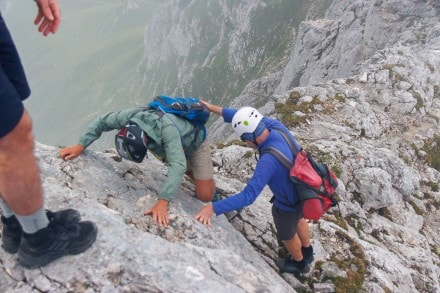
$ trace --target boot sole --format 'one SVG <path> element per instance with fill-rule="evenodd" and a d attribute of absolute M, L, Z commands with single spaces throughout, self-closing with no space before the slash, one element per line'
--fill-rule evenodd
<path fill-rule="evenodd" d="M 85 251 L 92 246 L 92 244 L 96 241 L 97 235 L 98 230 L 96 224 L 93 224 L 94 228 L 88 236 L 88 241 L 80 246 L 69 248 L 62 250 L 55 250 L 43 255 L 39 256 L 35 256 L 27 254 L 21 250 L 19 252 L 19 264 L 26 268 L 32 269 L 44 266 L 57 259 L 63 256 L 80 254 Z"/>

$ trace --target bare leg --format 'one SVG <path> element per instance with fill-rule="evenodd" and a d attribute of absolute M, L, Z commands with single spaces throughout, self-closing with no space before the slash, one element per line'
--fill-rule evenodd
<path fill-rule="evenodd" d="M 299 236 L 298 238 L 298 234 L 295 234 L 293 238 L 289 240 L 283 241 L 286 248 L 290 254 L 293 260 L 294 259 L 296 261 L 300 261 L 304 258 L 303 257 L 301 250 L 301 242 Z"/>
<path fill-rule="evenodd" d="M 300 239 L 301 243 L 303 247 L 308 247 L 311 245 L 310 238 L 310 232 L 308 222 L 303 218 L 302 218 L 299 223 L 297 229 L 297 233 Z"/>
<path fill-rule="evenodd" d="M 302 246 L 306 247 L 310 246 L 310 238 L 308 222 L 304 219 L 303 218 L 298 222 L 297 232 L 292 239 L 285 241 L 284 242 L 285 245 L 287 250 L 288 250 L 292 257 L 295 261 L 300 261 L 303 259 L 303 255 L 301 249 Z"/>
<path fill-rule="evenodd" d="M 25 111 L 18 124 L 10 133 L 0 139 L 0 193 L 4 201 L 10 209 L 14 211 L 16 215 L 24 216 L 32 214 L 42 208 L 43 204 L 43 194 L 39 168 L 34 153 L 34 140 L 32 132 L 32 122 L 30 117 L 26 111 Z"/>
<path fill-rule="evenodd" d="M 213 196 L 215 191 L 215 183 L 214 179 L 209 179 L 205 180 L 195 179 L 194 181 L 195 185 L 195 189 L 197 198 L 202 201 L 205 202 L 209 202 L 213 200 Z"/>

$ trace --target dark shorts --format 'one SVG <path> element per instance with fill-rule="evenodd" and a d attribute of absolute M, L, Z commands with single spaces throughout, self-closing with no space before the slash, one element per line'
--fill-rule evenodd
<path fill-rule="evenodd" d="M 30 95 L 30 89 L 22 66 L 21 61 L 12 39 L 4 21 L 0 13 L 0 138 L 6 135 L 15 128 L 22 116 L 24 111 L 24 106 L 22 102 L 24 100 Z"/>
<path fill-rule="evenodd" d="M 272 205 L 272 215 L 279 239 L 283 241 L 290 240 L 294 237 L 299 222 L 302 216 L 299 208 L 298 212 L 289 212 L 283 211 L 279 209 Z"/>

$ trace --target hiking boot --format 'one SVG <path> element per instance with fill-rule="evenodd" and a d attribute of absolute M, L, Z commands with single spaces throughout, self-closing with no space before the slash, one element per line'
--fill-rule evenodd
<path fill-rule="evenodd" d="M 15 216 L 7 218 L 1 215 L 1 222 L 3 223 L 2 238 L 2 246 L 5 251 L 12 254 L 17 252 L 19 248 L 23 231 L 19 222 Z M 60 221 L 71 222 L 79 222 L 81 219 L 80 213 L 76 210 L 72 209 L 61 210 L 63 211 L 53 212 L 46 209 L 46 214 L 50 222 L 54 218 Z"/>
<path fill-rule="evenodd" d="M 283 272 L 292 273 L 306 273 L 310 271 L 310 267 L 308 263 L 307 263 L 304 258 L 303 260 L 298 262 L 294 260 L 290 257 L 286 258 L 279 258 L 276 260 L 276 264 L 280 271 L 280 273 L 285 273 Z"/>
<path fill-rule="evenodd" d="M 97 226 L 93 222 L 87 221 L 73 223 L 69 223 L 53 218 L 48 227 L 40 230 L 32 234 L 23 233 L 20 248 L 18 254 L 19 263 L 26 268 L 34 268 L 43 266 L 60 257 L 67 255 L 74 255 L 85 251 L 95 242 L 97 235 Z"/>
<path fill-rule="evenodd" d="M 22 229 L 18 221 L 14 215 L 8 218 L 1 216 L 1 222 L 3 223 L 2 236 L 2 246 L 5 251 L 12 254 L 17 252 L 19 248 L 22 234 Z"/>
<path fill-rule="evenodd" d="M 302 246 L 301 251 L 303 255 L 304 260 L 309 264 L 311 264 L 314 260 L 314 254 L 313 247 L 311 245 L 308 247 L 303 247 Z"/>

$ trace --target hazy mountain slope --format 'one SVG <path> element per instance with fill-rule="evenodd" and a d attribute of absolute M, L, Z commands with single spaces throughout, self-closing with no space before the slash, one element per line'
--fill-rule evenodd
<path fill-rule="evenodd" d="M 32 89 L 32 96 L 26 104 L 33 117 L 37 139 L 54 145 L 75 143 L 79 134 L 96 115 L 112 109 L 120 109 L 138 101 L 144 101 L 145 96 L 139 97 L 138 65 L 144 49 L 143 38 L 145 27 L 155 10 L 164 1 L 148 0 L 130 0 L 120 1 L 104 0 L 82 1 L 60 1 L 63 19 L 57 34 L 45 38 L 37 33 L 37 29 L 33 24 L 36 12 L 35 4 L 22 0 L 9 2 L 8 8 L 3 13 L 21 55 Z M 57 127 L 48 127 L 48 125 L 57 125 Z"/>
<path fill-rule="evenodd" d="M 146 30 L 145 40 L 146 44 L 144 61 L 141 65 L 147 69 L 144 80 L 145 91 L 161 91 L 162 89 L 173 94 L 208 97 L 226 102 L 239 94 L 248 82 L 282 66 L 299 22 L 304 20 L 311 6 L 310 2 L 300 1 L 214 1 L 194 0 L 192 1 L 171 1 L 159 10 Z"/>
<path fill-rule="evenodd" d="M 209 97 L 227 104 L 240 93 L 246 84 L 270 71 L 281 69 L 286 60 L 298 26 L 303 19 L 321 17 L 331 1 L 327 0 L 306 1 L 302 0 L 259 1 L 209 1 L 195 0 L 191 1 L 125 0 L 60 1 L 64 19 L 58 33 L 47 38 L 40 37 L 32 23 L 35 12 L 34 5 L 25 0 L 9 1 L 3 0 L 4 15 L 17 42 L 33 91 L 32 97 L 27 104 L 34 118 L 36 136 L 39 141 L 55 145 L 75 144 L 79 134 L 96 114 L 149 101 L 154 95 L 163 93 Z M 91 147 L 98 150 L 112 145 L 112 136 L 107 136 Z"/>

